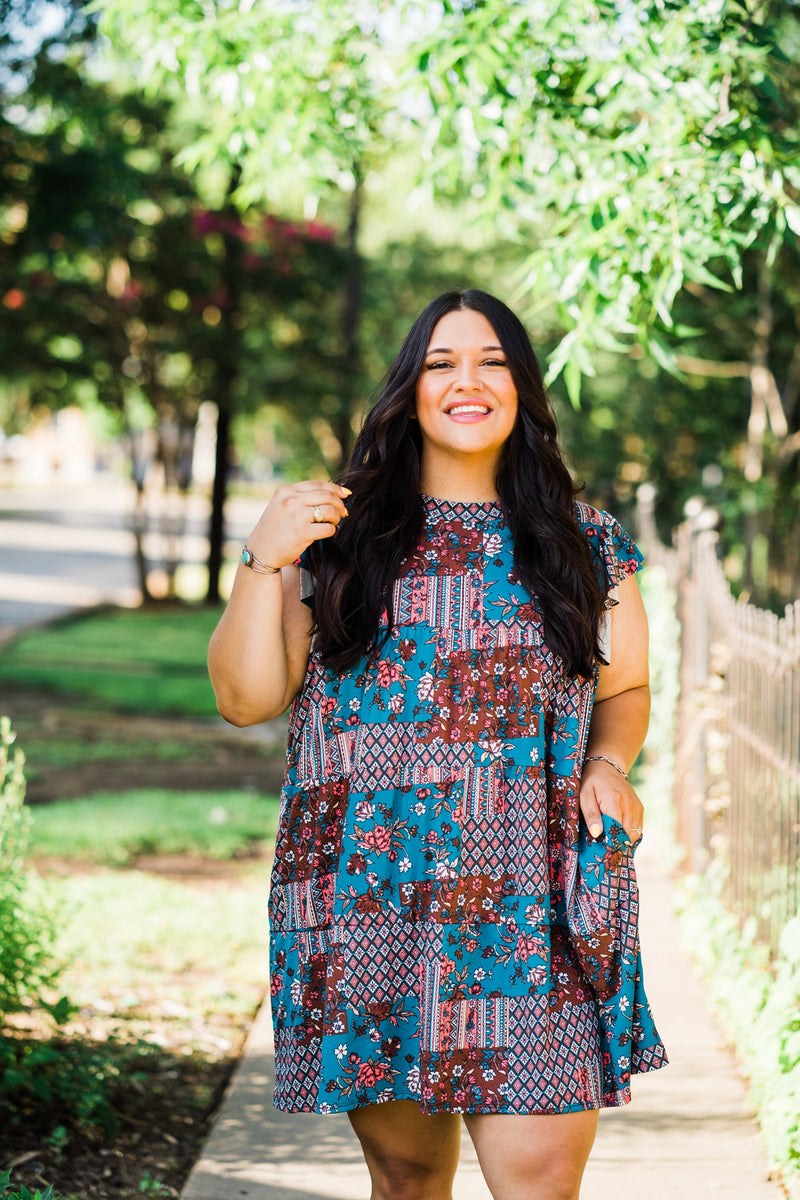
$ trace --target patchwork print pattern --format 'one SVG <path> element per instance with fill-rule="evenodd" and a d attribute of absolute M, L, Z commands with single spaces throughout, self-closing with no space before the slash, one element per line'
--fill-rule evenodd
<path fill-rule="evenodd" d="M 579 817 L 580 776 L 596 681 L 568 678 L 546 640 L 539 606 L 515 578 L 511 536 L 497 504 L 453 504 L 425 498 L 425 530 L 393 587 L 392 626 L 378 656 L 337 675 L 324 669 L 313 652 L 303 688 L 293 707 L 270 905 L 273 1010 L 276 1032 L 276 1105 L 293 1111 L 339 1111 L 392 1099 L 414 1099 L 425 1112 L 564 1112 L 628 1102 L 631 1072 L 656 1069 L 666 1061 L 643 992 L 637 930 L 638 901 L 631 843 L 612 821 L 598 841 L 587 838 Z M 610 516 L 579 505 L 576 510 L 603 582 L 612 585 L 637 569 L 641 558 L 627 535 Z"/>

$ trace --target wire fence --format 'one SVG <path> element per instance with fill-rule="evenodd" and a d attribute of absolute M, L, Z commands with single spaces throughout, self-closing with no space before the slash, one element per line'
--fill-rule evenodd
<path fill-rule="evenodd" d="M 800 599 L 787 607 L 783 617 L 734 599 L 717 556 L 716 514 L 699 506 L 678 529 L 674 549 L 661 546 L 655 533 L 652 492 L 645 490 L 639 501 L 639 536 L 651 560 L 663 563 L 676 590 L 681 631 L 681 681 L 677 731 L 675 793 L 676 831 L 690 869 L 703 870 L 711 854 L 725 854 L 730 866 L 729 903 L 742 920 L 754 919 L 758 938 L 775 951 L 783 925 L 800 910 Z"/>

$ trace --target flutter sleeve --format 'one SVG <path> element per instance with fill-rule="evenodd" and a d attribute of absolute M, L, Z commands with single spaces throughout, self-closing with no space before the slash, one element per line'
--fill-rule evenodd
<path fill-rule="evenodd" d="M 644 563 L 644 557 L 630 535 L 618 521 L 608 512 L 594 509 L 582 503 L 577 505 L 579 523 L 588 541 L 599 579 L 604 589 L 610 590 L 623 580 L 639 571 Z"/>
<path fill-rule="evenodd" d="M 644 557 L 627 531 L 610 513 L 581 503 L 576 506 L 579 523 L 587 539 L 600 583 L 606 594 L 605 606 L 606 612 L 602 615 L 598 629 L 598 648 L 604 662 L 610 662 L 611 652 L 611 634 L 610 609 L 618 603 L 614 589 L 623 580 L 639 571 L 644 563 Z"/>

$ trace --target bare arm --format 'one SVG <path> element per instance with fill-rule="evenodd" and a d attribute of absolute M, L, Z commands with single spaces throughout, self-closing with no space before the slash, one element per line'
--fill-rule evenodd
<path fill-rule="evenodd" d="M 627 772 L 639 753 L 647 732 L 650 707 L 647 619 L 635 575 L 619 583 L 616 593 L 619 602 L 611 611 L 611 644 L 609 665 L 600 667 L 598 687 L 589 732 L 586 759 L 599 754 L 611 759 Z M 642 826 L 643 808 L 633 788 L 610 764 L 601 759 L 585 763 L 581 789 L 581 809 L 591 833 L 596 837 L 602 830 L 601 811 L 619 820 L 628 832 L 638 838 Z"/>
<path fill-rule="evenodd" d="M 294 561 L 313 540 L 332 536 L 340 520 L 346 515 L 344 500 L 348 490 L 332 483 L 310 481 L 278 489 L 248 539 L 247 545 L 261 562 L 283 569 L 275 575 L 261 574 L 239 564 L 228 605 L 210 641 L 208 657 L 209 673 L 220 713 L 235 726 L 253 725 L 281 714 L 301 688 L 309 656 L 313 621 L 309 608 L 300 600 L 299 573 Z M 313 522 L 314 506 L 319 506 L 326 521 Z"/>

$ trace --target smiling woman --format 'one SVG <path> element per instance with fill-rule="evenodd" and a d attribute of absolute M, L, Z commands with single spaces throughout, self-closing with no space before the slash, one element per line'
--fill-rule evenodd
<path fill-rule="evenodd" d="M 631 1074 L 657 1068 L 667 1061 L 644 995 L 636 922 L 637 900 L 633 853 L 642 833 L 642 807 L 626 775 L 644 740 L 649 708 L 646 620 L 634 577 L 642 556 L 613 517 L 577 502 L 533 349 L 519 319 L 492 295 L 472 290 L 444 294 L 422 311 L 402 346 L 339 483 L 311 481 L 278 490 L 250 536 L 227 609 L 210 644 L 209 664 L 220 711 L 238 725 L 266 720 L 294 700 L 270 898 L 272 986 L 276 1055 L 275 1105 L 291 1111 L 348 1112 L 371 1172 L 375 1194 L 391 1200 L 448 1200 L 458 1155 L 462 1113 L 495 1200 L 575 1200 L 601 1108 L 629 1102 Z"/>
<path fill-rule="evenodd" d="M 505 354 L 487 318 L 480 312 L 465 308 L 447 314 L 437 324 L 416 389 L 416 410 L 425 450 L 422 490 L 433 495 L 458 499 L 469 493 L 479 499 L 497 499 L 496 478 L 500 456 L 515 424 L 517 413 L 517 392 Z"/>

